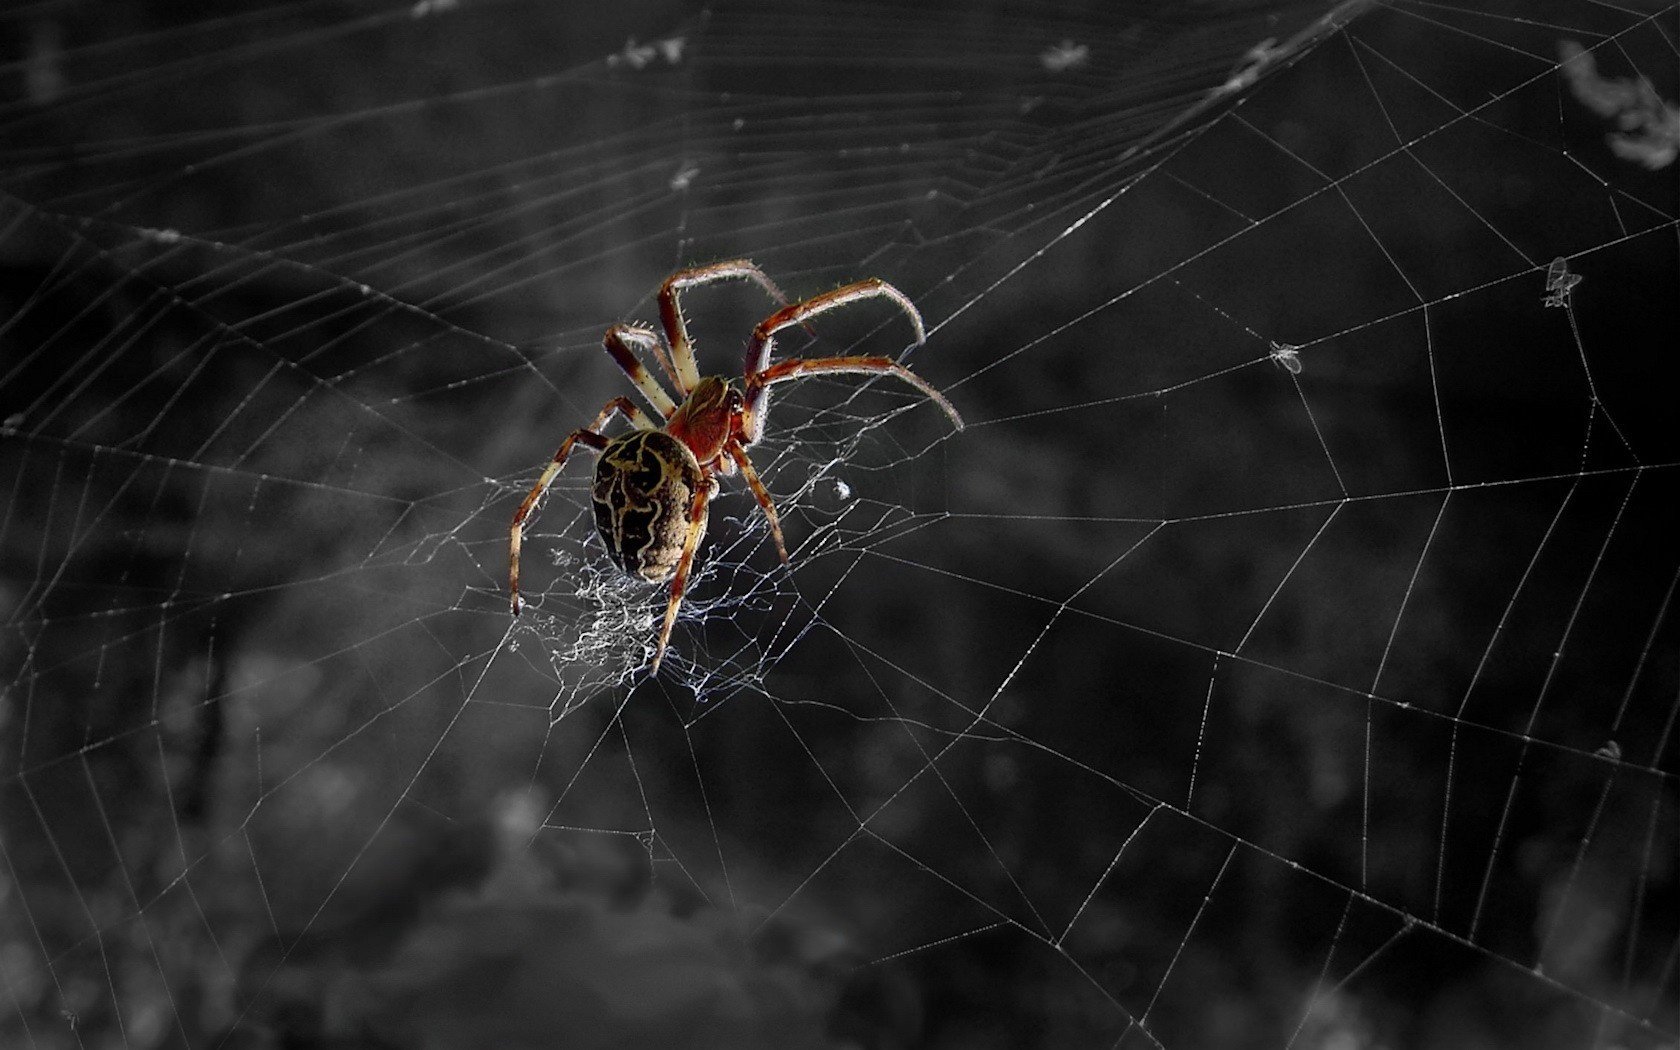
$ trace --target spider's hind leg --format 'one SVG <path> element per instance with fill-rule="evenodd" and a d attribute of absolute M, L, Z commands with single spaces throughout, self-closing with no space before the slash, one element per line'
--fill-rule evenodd
<path fill-rule="evenodd" d="M 649 673 L 656 674 L 666 650 L 676 621 L 698 545 L 705 531 L 708 503 L 715 489 L 715 484 L 701 485 L 696 491 L 689 512 L 688 533 L 677 569 L 673 577 L 669 600 Z"/>
<path fill-rule="evenodd" d="M 608 401 L 590 427 L 577 429 L 565 439 L 512 518 L 509 543 L 510 559 L 509 577 L 512 614 L 518 617 L 524 608 L 519 589 L 519 566 L 524 526 L 552 482 L 563 467 L 574 445 L 580 443 L 598 452 L 606 448 L 610 439 L 599 432 L 615 412 L 624 415 L 637 429 L 648 429 L 653 426 L 644 413 L 625 397 L 619 396 Z"/>

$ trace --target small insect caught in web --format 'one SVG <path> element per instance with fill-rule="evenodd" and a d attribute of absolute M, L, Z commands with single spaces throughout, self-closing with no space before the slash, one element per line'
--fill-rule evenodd
<path fill-rule="evenodd" d="M 1269 358 L 1277 365 L 1283 368 L 1293 375 L 1300 375 L 1304 366 L 1299 357 L 1300 346 L 1281 343 L 1273 340 L 1270 345 Z"/>
<path fill-rule="evenodd" d="M 1572 291 L 1583 279 L 1582 275 L 1573 273 L 1569 269 L 1567 259 L 1561 256 L 1552 260 L 1547 269 L 1546 282 L 1546 294 L 1543 300 L 1544 307 L 1550 308 L 1555 307 L 1566 308 L 1572 305 L 1571 300 Z"/>

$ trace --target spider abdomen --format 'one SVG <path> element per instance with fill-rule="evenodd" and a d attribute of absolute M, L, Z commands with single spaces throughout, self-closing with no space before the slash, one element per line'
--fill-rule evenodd
<path fill-rule="evenodd" d="M 661 430 L 638 430 L 612 440 L 600 454 L 594 472 L 592 499 L 596 526 L 613 562 L 625 572 L 654 583 L 670 578 L 677 569 L 689 530 L 689 515 L 696 493 L 707 481 L 694 455 L 684 444 Z M 704 532 L 704 519 L 697 526 Z"/>

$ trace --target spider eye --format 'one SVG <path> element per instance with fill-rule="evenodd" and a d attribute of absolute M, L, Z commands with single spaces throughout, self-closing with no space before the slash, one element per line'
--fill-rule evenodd
<path fill-rule="evenodd" d="M 745 400 L 741 392 L 731 387 L 728 392 L 726 399 L 727 408 L 732 412 L 739 412 L 744 409 Z"/>

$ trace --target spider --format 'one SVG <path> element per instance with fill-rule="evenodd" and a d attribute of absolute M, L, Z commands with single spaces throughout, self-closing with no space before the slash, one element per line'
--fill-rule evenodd
<path fill-rule="evenodd" d="M 717 475 L 741 474 L 763 511 L 780 558 L 790 560 L 772 499 L 745 452 L 762 438 L 768 415 L 770 388 L 779 383 L 825 373 L 890 374 L 906 382 L 940 406 L 958 430 L 964 427 L 960 415 L 945 396 L 900 364 L 885 357 L 850 356 L 770 362 L 776 333 L 825 312 L 867 298 L 886 298 L 899 307 L 913 323 L 917 345 L 926 338 L 919 313 L 905 294 L 879 279 L 862 280 L 792 304 L 754 263 L 741 259 L 678 271 L 662 282 L 657 297 L 665 341 L 648 326 L 616 323 L 604 332 L 604 348 L 658 415 L 659 423 L 623 395 L 607 401 L 593 423 L 568 435 L 511 519 L 509 578 L 513 616 L 520 615 L 519 558 L 525 524 L 576 444 L 598 452 L 592 485 L 594 523 L 613 563 L 625 573 L 653 583 L 671 579 L 670 594 L 649 673 L 656 673 L 669 642 L 698 545 L 706 530 L 708 505 L 718 488 Z M 743 376 L 739 386 L 720 376 L 700 377 L 679 302 L 684 289 L 728 279 L 749 279 L 784 305 L 757 325 L 746 348 Z M 648 347 L 683 400 L 675 401 L 643 365 L 634 348 Z M 635 429 L 612 439 L 600 432 L 616 412 Z"/>

